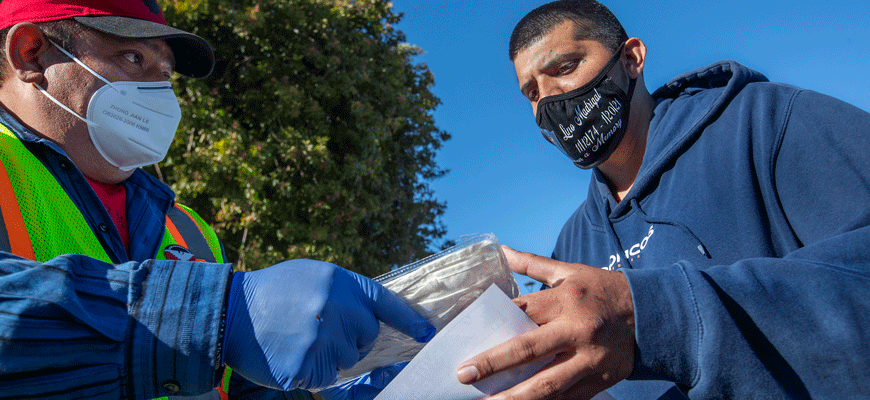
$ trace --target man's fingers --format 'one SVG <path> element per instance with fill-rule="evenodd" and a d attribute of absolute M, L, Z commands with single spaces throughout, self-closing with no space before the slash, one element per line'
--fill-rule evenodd
<path fill-rule="evenodd" d="M 409 363 L 408 361 L 389 366 L 378 368 L 370 372 L 370 382 L 373 387 L 380 389 L 384 389 L 402 370 Z"/>
<path fill-rule="evenodd" d="M 497 399 L 523 399 L 532 400 L 558 398 L 587 399 L 594 397 L 598 390 L 594 384 L 585 382 L 584 376 L 588 370 L 576 356 L 564 355 L 557 358 L 533 376 L 509 389 L 502 392 L 492 398 Z"/>
<path fill-rule="evenodd" d="M 364 290 L 371 300 L 372 308 L 375 317 L 392 327 L 410 336 L 420 343 L 427 342 L 436 334 L 436 328 L 412 308 L 390 291 L 378 283 L 362 276 L 357 275 Z"/>
<path fill-rule="evenodd" d="M 518 336 L 486 351 L 468 360 L 458 368 L 457 377 L 463 384 L 471 384 L 479 381 L 496 373 L 546 357 L 559 351 L 559 341 L 555 335 L 559 332 L 545 325 L 530 332 Z"/>
<path fill-rule="evenodd" d="M 551 322 L 560 316 L 561 309 L 558 305 L 560 301 L 554 295 L 553 290 L 546 290 L 529 294 L 513 299 L 513 302 L 524 311 L 529 318 L 538 325 L 543 325 Z"/>
<path fill-rule="evenodd" d="M 557 286 L 564 278 L 575 273 L 582 267 L 581 264 L 572 264 L 554 260 L 550 258 L 544 257 L 530 253 L 520 252 L 503 245 L 502 249 L 512 271 L 524 275 L 553 287 Z"/>

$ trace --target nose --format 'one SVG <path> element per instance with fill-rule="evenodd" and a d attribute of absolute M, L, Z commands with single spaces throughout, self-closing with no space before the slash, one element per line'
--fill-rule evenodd
<path fill-rule="evenodd" d="M 149 43 L 153 50 L 156 58 L 155 63 L 151 65 L 149 72 L 151 79 L 159 81 L 168 80 L 175 67 L 175 60 L 172 48 L 162 39 L 152 39 Z"/>
<path fill-rule="evenodd" d="M 560 83 L 558 79 L 546 75 L 539 78 L 537 84 L 538 95 L 537 100 L 532 102 L 532 107 L 534 116 L 537 117 L 539 100 L 552 96 L 562 94 L 567 92 L 566 88 Z"/>
<path fill-rule="evenodd" d="M 547 97 L 555 95 L 562 94 L 566 92 L 565 88 L 561 85 L 559 80 L 554 77 L 548 76 L 544 76 L 539 79 L 538 85 L 539 95 L 539 100 Z"/>

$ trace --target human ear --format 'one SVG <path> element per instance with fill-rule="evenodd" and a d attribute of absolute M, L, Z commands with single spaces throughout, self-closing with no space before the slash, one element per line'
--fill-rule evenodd
<path fill-rule="evenodd" d="M 5 47 L 7 59 L 7 63 L 11 69 L 20 80 L 27 83 L 38 83 L 43 80 L 44 68 L 42 57 L 50 47 L 49 42 L 41 30 L 35 25 L 31 23 L 19 23 L 10 28 L 6 40 Z"/>
<path fill-rule="evenodd" d="M 630 79 L 636 79 L 641 76 L 645 65 L 646 47 L 644 43 L 639 38 L 631 38 L 625 42 L 622 60 L 624 64 L 625 70 Z"/>

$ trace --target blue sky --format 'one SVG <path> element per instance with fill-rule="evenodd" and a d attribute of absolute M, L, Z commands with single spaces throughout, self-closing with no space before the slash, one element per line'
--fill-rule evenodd
<path fill-rule="evenodd" d="M 563 223 L 586 197 L 590 173 L 576 168 L 557 149 L 543 140 L 534 122 L 530 105 L 520 96 L 513 66 L 507 58 L 507 41 L 516 22 L 529 11 L 547 1 L 393 0 L 394 10 L 405 14 L 397 27 L 407 35 L 407 42 L 425 50 L 417 60 L 427 64 L 435 76 L 433 91 L 444 103 L 434 112 L 437 126 L 453 135 L 439 153 L 437 162 L 452 172 L 433 183 L 437 199 L 448 202 L 443 221 L 448 227 L 447 239 L 475 233 L 494 233 L 500 242 L 516 249 L 549 256 Z M 644 75 L 650 92 L 677 75 L 724 59 L 732 59 L 763 73 L 772 81 L 788 83 L 836 97 L 870 111 L 870 1 L 710 0 L 675 0 L 648 2 L 603 0 L 624 25 L 630 37 L 639 37 L 649 48 Z M 525 290 L 527 281 L 520 278 L 520 287 Z"/>

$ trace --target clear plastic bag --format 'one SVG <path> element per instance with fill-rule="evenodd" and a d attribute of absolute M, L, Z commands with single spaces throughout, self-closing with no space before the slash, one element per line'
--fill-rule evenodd
<path fill-rule="evenodd" d="M 455 246 L 373 279 L 396 294 L 440 330 L 494 283 L 512 299 L 520 295 L 519 289 L 496 237 L 492 234 L 480 234 L 461 238 Z M 353 367 L 339 372 L 338 384 L 377 368 L 391 365 L 412 359 L 425 345 L 394 329 L 381 323 L 379 335 L 371 352 Z"/>

